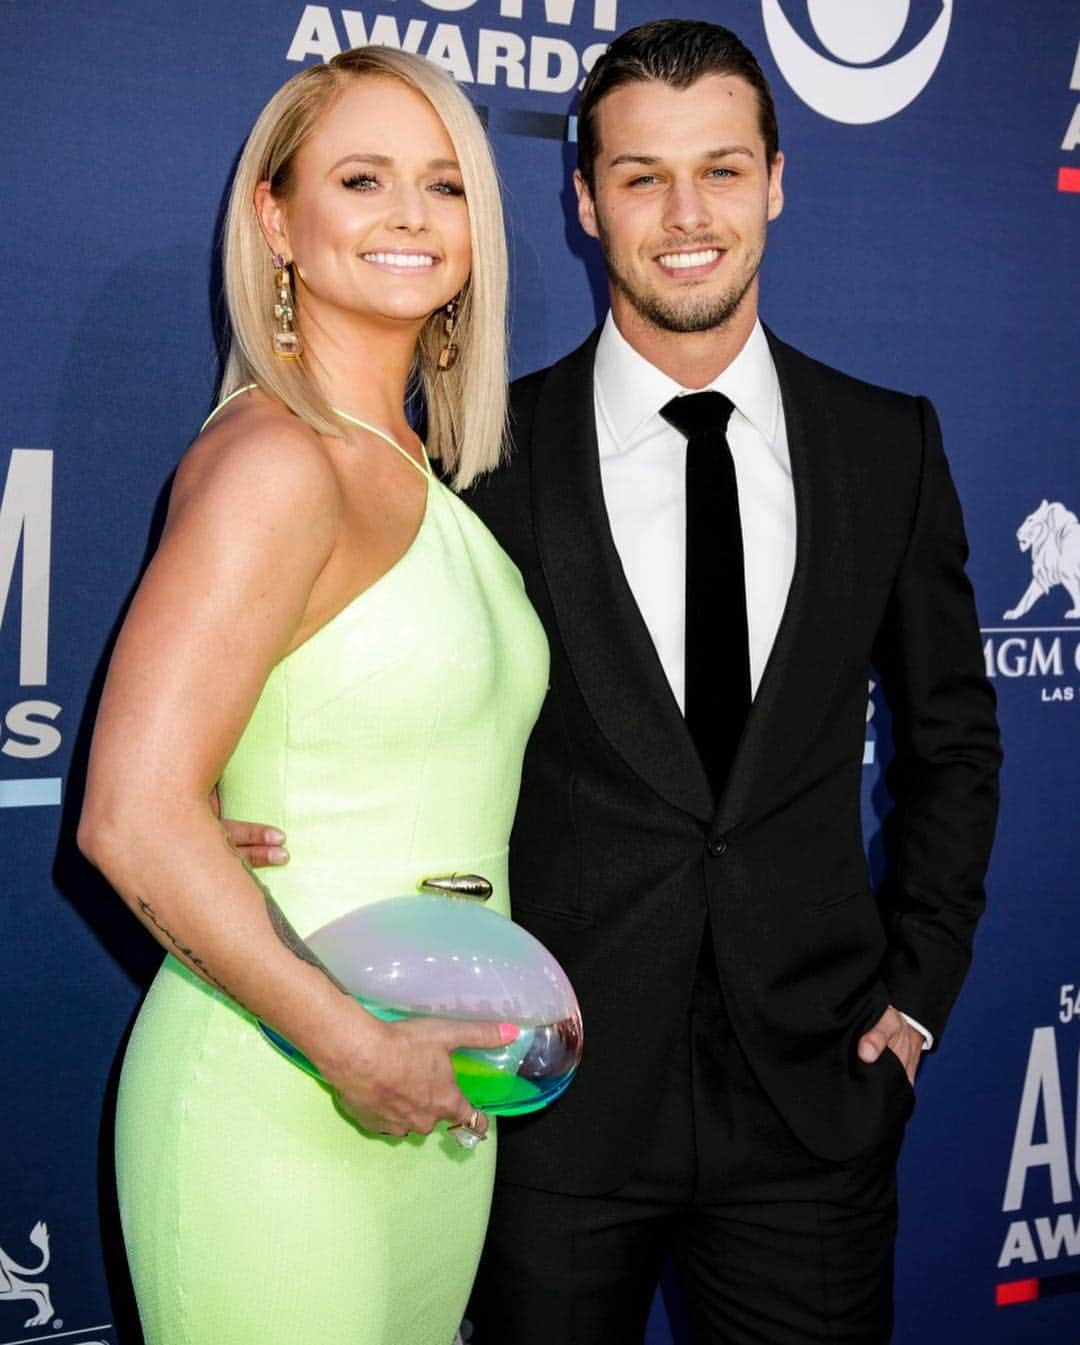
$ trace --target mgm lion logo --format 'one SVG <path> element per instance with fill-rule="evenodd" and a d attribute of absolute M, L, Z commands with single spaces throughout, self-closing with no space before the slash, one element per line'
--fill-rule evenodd
<path fill-rule="evenodd" d="M 0 1302 L 14 1302 L 28 1299 L 38 1310 L 24 1322 L 25 1328 L 46 1325 L 54 1316 L 48 1285 L 43 1282 L 32 1283 L 29 1278 L 40 1276 L 48 1266 L 50 1259 L 49 1239 L 46 1225 L 39 1221 L 29 1234 L 29 1241 L 42 1252 L 38 1267 L 30 1268 L 19 1265 L 0 1247 Z"/>
<path fill-rule="evenodd" d="M 1016 532 L 1020 551 L 1031 553 L 1032 581 L 1016 606 L 1004 613 L 1004 620 L 1019 620 L 1056 585 L 1063 585 L 1073 604 L 1064 616 L 1069 619 L 1080 619 L 1080 523 L 1076 515 L 1059 502 L 1049 503 L 1044 499 L 1038 509 L 1029 515 Z"/>

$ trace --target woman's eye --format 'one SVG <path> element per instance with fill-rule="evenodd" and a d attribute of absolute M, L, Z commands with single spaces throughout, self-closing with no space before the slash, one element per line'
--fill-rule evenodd
<path fill-rule="evenodd" d="M 437 193 L 452 197 L 461 197 L 465 195 L 463 186 L 459 183 L 451 181 L 439 181 L 432 184 L 432 190 Z"/>
<path fill-rule="evenodd" d="M 378 185 L 377 180 L 373 174 L 366 172 L 361 172 L 344 179 L 343 180 L 343 186 L 349 189 L 358 190 L 369 190 Z"/>

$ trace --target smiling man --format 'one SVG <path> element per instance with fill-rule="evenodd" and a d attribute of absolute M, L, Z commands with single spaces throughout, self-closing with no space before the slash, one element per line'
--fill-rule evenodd
<path fill-rule="evenodd" d="M 735 74 L 704 74 L 688 88 L 641 80 L 614 86 L 582 125 L 581 166 L 575 176 L 581 226 L 601 243 L 609 279 L 613 323 L 635 350 L 659 366 L 664 348 L 673 367 L 688 358 L 689 342 L 670 343 L 670 335 L 703 334 L 699 347 L 707 368 L 717 364 L 716 333 L 727 329 L 736 354 L 756 320 L 758 274 L 764 250 L 767 223 L 779 215 L 783 202 L 781 183 L 783 159 L 775 143 L 775 126 L 761 130 L 758 95 L 747 81 Z"/>
<path fill-rule="evenodd" d="M 984 676 L 961 517 L 930 403 L 859 382 L 811 360 L 776 339 L 758 320 L 758 276 L 769 222 L 782 211 L 782 165 L 771 93 L 753 56 L 731 32 L 707 23 L 663 20 L 624 33 L 592 69 L 580 101 L 577 188 L 581 226 L 601 243 L 612 309 L 602 329 L 569 357 L 515 385 L 511 462 L 471 491 L 471 501 L 518 563 L 551 642 L 551 690 L 528 750 L 510 857 L 514 915 L 554 950 L 577 986 L 586 1025 L 586 1058 L 575 1084 L 551 1111 L 502 1126 L 495 1205 L 473 1311 L 476 1345 L 630 1345 L 640 1341 L 665 1256 L 675 1255 L 695 1342 L 884 1342 L 890 1335 L 896 1163 L 921 1050 L 940 1034 L 968 964 L 994 825 L 999 754 L 993 695 Z M 859 824 L 866 690 L 873 663 L 892 706 L 896 743 L 884 884 L 871 893 Z"/>

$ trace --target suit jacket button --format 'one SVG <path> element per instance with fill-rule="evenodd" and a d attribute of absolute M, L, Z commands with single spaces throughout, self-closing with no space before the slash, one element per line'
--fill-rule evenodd
<path fill-rule="evenodd" d="M 711 838 L 706 846 L 709 854 L 714 857 L 720 857 L 725 853 L 728 847 L 728 841 L 723 835 Z"/>

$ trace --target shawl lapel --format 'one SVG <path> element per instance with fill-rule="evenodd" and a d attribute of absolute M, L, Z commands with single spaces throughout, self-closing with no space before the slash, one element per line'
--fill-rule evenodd
<path fill-rule="evenodd" d="M 726 832 L 771 807 L 797 754 L 810 744 L 835 682 L 842 659 L 854 580 L 851 479 L 845 452 L 816 364 L 768 334 L 780 382 L 795 493 L 797 538 L 793 578 L 782 619 L 722 797 L 716 801 L 643 619 L 627 583 L 612 536 L 603 497 L 595 426 L 593 373 L 596 333 L 581 347 L 549 370 L 540 394 L 532 435 L 531 471 L 538 547 L 559 630 L 575 680 L 602 734 L 639 777 L 665 800 Z M 717 649 L 722 654 L 724 630 L 717 626 Z"/>
<path fill-rule="evenodd" d="M 581 348 L 551 368 L 545 380 L 532 433 L 532 485 L 539 553 L 560 633 L 576 683 L 601 733 L 640 778 L 665 800 L 705 821 L 713 817 L 714 805 L 709 784 L 643 619 L 627 583 L 612 536 L 603 497 L 594 414 L 593 369 L 597 337 L 596 332 Z"/>
<path fill-rule="evenodd" d="M 792 581 L 782 619 L 743 733 L 729 779 L 718 805 L 716 827 L 723 832 L 768 809 L 783 792 L 783 781 L 796 757 L 810 745 L 833 688 L 843 657 L 853 589 L 852 490 L 847 454 L 851 447 L 842 443 L 817 365 L 767 332 L 779 379 L 788 440 L 796 508 L 796 553 Z"/>

